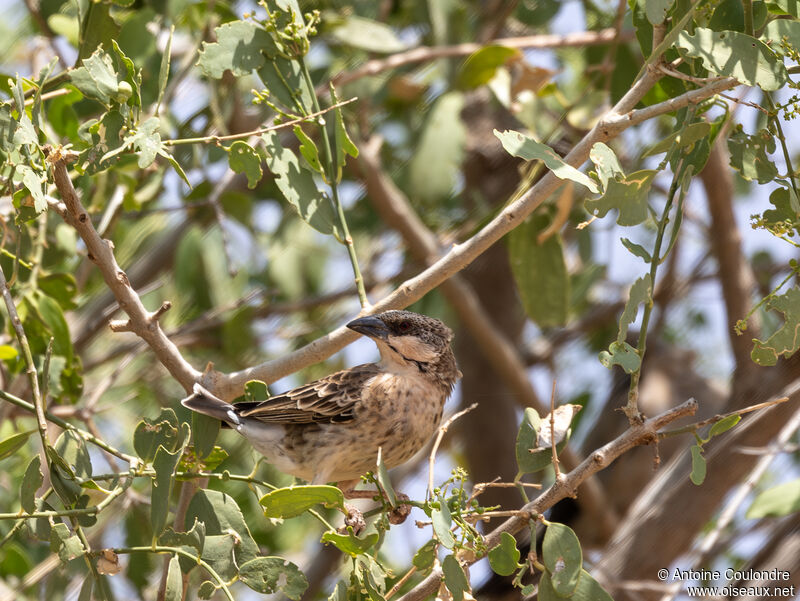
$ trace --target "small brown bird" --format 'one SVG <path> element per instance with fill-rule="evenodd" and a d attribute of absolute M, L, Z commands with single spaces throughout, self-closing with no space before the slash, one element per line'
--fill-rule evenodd
<path fill-rule="evenodd" d="M 348 323 L 347 327 L 374 340 L 380 352 L 381 362 L 360 365 L 336 373 L 263 401 L 228 404 L 196 384 L 192 395 L 180 402 L 193 410 L 219 419 L 238 431 L 279 470 L 315 484 L 338 482 L 343 491 L 350 491 L 365 472 L 375 469 L 378 449 L 382 448 L 382 458 L 388 469 L 404 463 L 426 444 L 439 426 L 444 404 L 461 375 L 450 347 L 453 332 L 439 320 L 407 311 L 388 311 L 377 315 L 362 317 Z"/>

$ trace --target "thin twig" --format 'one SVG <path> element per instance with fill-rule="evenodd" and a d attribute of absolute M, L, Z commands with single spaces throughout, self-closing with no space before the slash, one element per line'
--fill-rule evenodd
<path fill-rule="evenodd" d="M 434 489 L 434 473 L 435 457 L 444 435 L 449 427 L 454 421 L 478 407 L 477 403 L 474 403 L 468 407 L 454 414 L 447 419 L 444 423 L 440 425 L 433 445 L 429 457 L 429 473 L 427 497 L 431 499 Z"/>
<path fill-rule="evenodd" d="M 508 519 L 486 535 L 483 540 L 484 548 L 492 548 L 498 545 L 503 531 L 513 535 L 529 525 L 529 516 L 541 514 L 562 499 L 574 494 L 578 487 L 588 478 L 606 467 L 620 456 L 635 446 L 650 443 L 656 438 L 660 429 L 680 418 L 694 414 L 697 409 L 696 401 L 690 400 L 659 415 L 632 426 L 617 438 L 591 453 L 580 465 L 565 475 L 561 482 L 556 482 L 535 499 L 520 509 L 521 514 Z M 411 590 L 402 596 L 398 601 L 422 601 L 432 595 L 437 591 L 443 576 L 442 571 L 434 568 L 431 573 Z M 470 557 L 464 562 L 467 566 L 478 559 Z"/>
<path fill-rule="evenodd" d="M 734 415 L 742 415 L 768 407 L 788 401 L 789 397 L 782 397 L 750 406 L 723 414 L 719 414 L 707 419 L 679 428 L 658 433 L 661 439 L 677 435 L 682 434 L 695 432 L 705 426 L 715 423 Z"/>
<path fill-rule="evenodd" d="M 171 139 L 163 141 L 162 144 L 166 146 L 174 146 L 187 144 L 206 143 L 213 143 L 217 144 L 226 141 L 236 140 L 255 136 L 293 126 L 316 118 L 335 109 L 349 104 L 356 101 L 358 97 L 353 97 L 319 110 L 306 116 L 299 117 L 279 124 L 260 128 L 251 131 L 234 134 L 218 136 L 213 135 L 193 138 Z"/>

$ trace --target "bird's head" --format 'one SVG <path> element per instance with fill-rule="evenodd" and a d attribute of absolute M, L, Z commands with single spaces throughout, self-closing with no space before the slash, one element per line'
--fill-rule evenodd
<path fill-rule="evenodd" d="M 398 311 L 395 310 L 359 318 L 348 323 L 347 327 L 374 340 L 379 348 L 384 364 L 404 364 L 415 365 L 424 372 L 428 367 L 452 361 L 453 369 L 457 372 L 450 347 L 450 343 L 454 333 L 440 320 L 408 311 Z"/>

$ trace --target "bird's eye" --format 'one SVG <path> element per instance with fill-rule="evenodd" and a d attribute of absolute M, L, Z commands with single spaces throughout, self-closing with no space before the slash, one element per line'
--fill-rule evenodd
<path fill-rule="evenodd" d="M 399 331 L 402 332 L 406 332 L 410 330 L 411 328 L 411 323 L 408 321 L 400 321 L 397 327 Z"/>

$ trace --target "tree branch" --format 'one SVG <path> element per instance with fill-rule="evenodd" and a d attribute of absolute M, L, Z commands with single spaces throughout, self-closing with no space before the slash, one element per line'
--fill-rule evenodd
<path fill-rule="evenodd" d="M 175 345 L 164 333 L 158 321 L 159 311 L 151 312 L 146 309 L 138 295 L 133 289 L 125 272 L 119 267 L 114 256 L 112 243 L 100 237 L 79 198 L 67 171 L 67 160 L 73 156 L 60 149 L 46 148 L 48 162 L 52 165 L 55 183 L 67 210 L 61 214 L 68 224 L 74 227 L 86 245 L 88 256 L 98 267 L 107 285 L 114 295 L 120 307 L 129 317 L 125 327 L 147 342 L 159 360 L 176 380 L 188 391 L 201 376 L 201 372 L 195 369 L 184 359 Z"/>
<path fill-rule="evenodd" d="M 540 514 L 568 496 L 574 495 L 581 483 L 594 474 L 605 468 L 621 455 L 636 446 L 653 442 L 658 438 L 658 430 L 682 417 L 695 414 L 697 407 L 696 401 L 690 400 L 679 406 L 631 427 L 620 436 L 595 451 L 573 470 L 563 476 L 562 480 L 554 484 L 535 499 L 521 508 L 519 515 L 510 518 L 486 535 L 484 541 L 486 548 L 491 549 L 499 544 L 501 533 L 506 532 L 512 535 L 526 527 L 531 517 Z M 422 601 L 436 592 L 442 579 L 441 569 L 435 570 L 397 601 Z M 473 557 L 464 557 L 465 564 L 473 564 L 478 559 Z"/>

